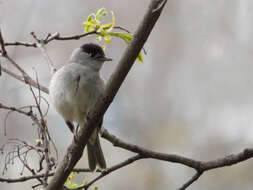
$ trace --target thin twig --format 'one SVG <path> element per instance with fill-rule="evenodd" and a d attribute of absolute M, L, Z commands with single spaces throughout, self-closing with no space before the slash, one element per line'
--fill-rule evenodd
<path fill-rule="evenodd" d="M 5 48 L 5 45 L 1 30 L 1 27 L 0 30 L 0 39 L 1 53 L 4 58 L 7 54 L 7 52 Z"/>
<path fill-rule="evenodd" d="M 26 84 L 27 82 L 34 87 L 38 89 L 39 86 L 41 88 L 39 89 L 47 94 L 49 93 L 48 87 L 47 89 L 45 86 L 44 86 L 40 84 L 39 85 L 33 80 L 29 79 L 23 80 L 25 79 L 21 76 L 9 70 L 4 67 L 2 67 L 2 71 L 18 80 Z"/>
<path fill-rule="evenodd" d="M 192 177 L 192 178 L 188 180 L 190 181 L 188 181 L 184 184 L 182 184 L 184 185 L 177 190 L 184 190 L 188 187 L 194 182 L 199 179 L 199 177 L 204 173 L 201 171 L 199 172 L 195 172 L 197 173 L 193 176 Z"/>
<path fill-rule="evenodd" d="M 90 182 L 89 183 L 78 188 L 75 189 L 78 190 L 85 188 L 83 189 L 88 189 L 91 185 L 100 179 L 113 172 L 134 162 L 141 159 L 146 158 L 142 155 L 138 155 L 134 156 L 116 165 L 112 166 L 112 167 L 105 170 L 101 172 L 101 174 Z"/>
<path fill-rule="evenodd" d="M 3 45 L 8 46 L 21 46 L 28 47 L 32 47 L 36 48 L 37 46 L 37 44 L 35 43 L 19 42 L 18 41 L 16 42 L 7 42 Z"/>
<path fill-rule="evenodd" d="M 61 37 L 59 33 L 55 33 L 59 35 L 53 35 L 46 40 L 45 39 L 44 43 L 47 44 L 52 41 L 55 40 L 64 40 L 62 41 L 67 40 L 78 40 L 83 37 L 94 34 L 98 34 L 97 33 L 94 29 L 94 31 L 88 32 L 83 34 L 77 35 L 66 37 Z"/>
<path fill-rule="evenodd" d="M 48 184 L 47 183 L 48 177 L 48 175 L 51 170 L 54 163 L 51 163 L 50 156 L 50 147 L 49 147 L 51 139 L 48 132 L 46 122 L 44 118 L 44 116 L 40 107 L 40 100 L 38 101 L 34 91 L 31 85 L 29 84 L 30 91 L 31 91 L 36 104 L 36 106 L 40 116 L 40 120 L 38 123 L 39 134 L 42 140 L 42 144 L 44 151 L 43 150 L 44 154 L 47 168 L 46 166 L 46 168 L 45 175 L 43 179 L 44 185 Z M 36 79 L 38 86 L 39 96 L 40 98 L 40 87 L 38 83 L 38 79 L 37 74 L 36 72 Z M 57 154 L 57 149 L 56 152 Z"/>
<path fill-rule="evenodd" d="M 13 183 L 23 182 L 34 179 L 42 178 L 46 175 L 44 174 L 41 174 L 37 175 L 27 176 L 23 177 L 17 178 L 10 179 L 12 178 L 0 178 L 0 182 Z M 49 173 L 48 176 L 52 176 L 55 174 L 53 173 Z"/>
<path fill-rule="evenodd" d="M 168 154 L 157 152 L 150 150 L 144 148 L 134 144 L 128 143 L 120 139 L 115 136 L 110 134 L 105 128 L 102 132 L 101 136 L 106 139 L 114 145 L 114 146 L 122 148 L 135 153 L 144 155 L 149 158 L 171 162 L 179 163 L 184 165 L 195 169 L 200 167 L 201 166 L 201 162 L 193 159 L 177 155 L 173 154 Z"/>
<path fill-rule="evenodd" d="M 1 52 L 1 56 L 5 56 L 7 53 L 5 48 L 4 41 L 3 36 L 2 38 L 1 27 L 0 30 L 0 45 L 1 49 L 0 54 Z M 2 73 L 1 64 L 1 58 L 0 60 L 0 77 Z"/>
<path fill-rule="evenodd" d="M 102 137 L 106 139 L 111 142 L 114 146 L 122 148 L 130 151 L 136 153 L 143 155 L 147 158 L 151 158 L 180 164 L 190 167 L 196 170 L 197 174 L 192 177 L 181 189 L 185 188 L 189 186 L 195 181 L 206 171 L 227 166 L 233 165 L 244 161 L 253 158 L 253 148 L 249 149 L 250 148 L 244 150 L 237 154 L 233 154 L 225 157 L 214 160 L 208 161 L 200 161 L 173 154 L 168 154 L 152 151 L 127 142 L 123 141 L 115 136 L 110 134 L 105 128 L 102 132 Z"/>

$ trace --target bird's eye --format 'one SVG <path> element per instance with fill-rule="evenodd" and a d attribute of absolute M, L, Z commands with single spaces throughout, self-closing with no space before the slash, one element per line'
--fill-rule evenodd
<path fill-rule="evenodd" d="M 95 53 L 90 53 L 91 58 L 92 57 L 96 57 L 97 54 Z"/>

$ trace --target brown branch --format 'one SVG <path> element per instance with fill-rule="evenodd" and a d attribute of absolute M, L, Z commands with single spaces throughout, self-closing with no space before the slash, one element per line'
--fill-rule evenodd
<path fill-rule="evenodd" d="M 199 179 L 199 177 L 204 173 L 202 172 L 197 172 L 190 180 L 189 178 L 189 182 L 188 180 L 185 184 L 182 184 L 184 185 L 177 190 L 184 190 L 188 187 L 194 182 Z"/>
<path fill-rule="evenodd" d="M 134 162 L 141 159 L 145 158 L 145 157 L 141 155 L 137 155 L 135 156 L 134 156 L 122 162 L 107 169 L 101 172 L 101 174 L 97 177 L 87 184 L 79 187 L 77 188 L 76 189 L 76 190 L 87 189 L 94 183 L 100 179 L 113 172 Z"/>
<path fill-rule="evenodd" d="M 50 177 L 54 175 L 54 172 L 47 174 L 40 174 L 28 176 L 26 176 L 18 178 L 0 178 L 0 182 L 11 183 L 16 183 L 23 182 L 39 178 L 43 178 L 46 176 L 44 175 L 50 176 Z M 81 168 L 77 168 L 72 170 L 74 171 L 72 172 L 94 172 L 90 170 L 91 169 Z M 102 171 L 97 171 L 100 172 Z"/>
<path fill-rule="evenodd" d="M 32 47 L 36 48 L 37 47 L 36 43 L 32 43 L 22 42 L 15 41 L 17 42 L 7 42 L 3 45 L 8 46 L 21 46 L 28 47 Z"/>
<path fill-rule="evenodd" d="M 125 142 L 115 136 L 110 134 L 106 129 L 102 133 L 102 137 L 111 142 L 114 146 L 122 148 L 136 153 L 140 156 L 139 159 L 144 158 L 151 158 L 181 164 L 195 169 L 197 172 L 191 179 L 182 186 L 179 190 L 185 189 L 198 179 L 204 172 L 213 169 L 228 166 L 244 161 L 253 157 L 253 149 L 247 149 L 237 154 L 228 156 L 218 159 L 206 162 L 204 161 L 199 161 L 188 158 L 178 155 L 170 154 L 166 154 L 149 150 L 130 143 Z M 112 167 L 101 173 L 101 175 L 96 178 L 86 186 L 83 186 L 86 188 L 93 183 L 108 174 L 126 165 L 130 164 L 129 160 L 125 161 Z M 30 116 L 30 112 L 25 112 L 22 110 L 17 109 L 13 107 L 9 107 L 2 104 L 0 104 L 0 108 L 16 111 L 20 113 L 25 115 Z M 73 171 L 80 172 L 90 172 L 90 169 L 80 169 L 76 168 L 78 169 L 73 169 Z M 132 162 L 138 160 L 138 159 L 130 161 Z"/>
<path fill-rule="evenodd" d="M 0 41 L 1 51 L 2 57 L 6 58 L 14 67 L 20 71 L 23 76 L 22 77 L 24 82 L 27 83 L 32 84 L 30 85 L 35 85 L 36 83 L 20 66 L 11 58 L 9 57 L 5 48 L 5 45 L 4 40 L 0 29 Z M 16 76 L 12 72 L 9 72 L 7 73 L 11 75 L 11 73 L 13 74 L 12 76 Z M 22 79 L 16 75 L 17 76 L 14 78 L 19 79 L 21 79 L 22 82 Z M 39 87 L 38 84 L 37 87 Z M 5 70 L 6 72 L 6 69 Z"/>
<path fill-rule="evenodd" d="M 16 63 L 13 59 L 8 56 L 8 54 L 4 55 L 6 56 L 2 56 L 5 58 L 16 68 L 20 71 L 23 76 L 25 80 L 30 78 L 30 76 Z"/>
<path fill-rule="evenodd" d="M 75 168 L 74 167 L 73 172 L 79 172 L 77 173 L 81 172 L 85 172 L 83 173 L 90 172 L 95 172 L 93 171 L 92 171 L 88 168 Z M 96 170 L 96 172 L 102 172 L 100 170 Z"/>
<path fill-rule="evenodd" d="M 35 101 L 37 109 L 39 113 L 40 117 L 40 125 L 38 125 L 41 136 L 42 142 L 42 146 L 44 150 L 44 155 L 46 163 L 47 168 L 46 166 L 45 176 L 43 179 L 43 184 L 45 185 L 47 184 L 48 176 L 48 175 L 52 168 L 54 164 L 50 162 L 50 154 L 49 150 L 50 150 L 49 146 L 50 144 L 50 140 L 51 140 L 48 133 L 46 122 L 42 113 L 42 111 L 40 107 L 40 87 L 38 83 L 37 72 L 36 74 L 36 78 L 38 86 L 39 94 L 39 101 L 38 101 L 34 91 L 31 85 L 29 85 L 30 89 L 31 92 Z"/>
<path fill-rule="evenodd" d="M 190 185 L 195 181 L 206 171 L 227 166 L 233 165 L 246 160 L 253 158 L 253 148 L 249 149 L 246 149 L 241 152 L 237 154 L 233 154 L 222 158 L 210 161 L 200 161 L 173 154 L 168 154 L 152 151 L 138 146 L 130 143 L 127 143 L 121 140 L 115 136 L 110 134 L 107 130 L 104 129 L 101 136 L 111 142 L 114 146 L 119 147 L 144 156 L 147 158 L 151 158 L 180 164 L 190 167 L 196 170 L 197 174 L 193 176 L 190 180 L 181 187 L 180 190 L 184 189 Z"/>
<path fill-rule="evenodd" d="M 51 36 L 53 37 L 49 37 L 46 41 L 45 39 L 44 43 L 47 44 L 52 41 L 55 40 L 63 40 L 61 41 L 68 40 L 78 40 L 83 37 L 94 34 L 98 34 L 97 33 L 94 29 L 94 31 L 88 32 L 83 34 L 77 35 L 66 37 L 61 37 L 59 33 L 57 33 L 54 35 Z"/>
<path fill-rule="evenodd" d="M 119 147 L 135 153 L 143 155 L 148 158 L 152 158 L 154 159 L 177 163 L 182 164 L 189 167 L 196 169 L 196 168 L 200 168 L 201 164 L 201 162 L 199 161 L 174 154 L 168 154 L 157 152 L 143 148 L 133 144 L 124 142 L 115 136 L 110 134 L 105 128 L 102 133 L 102 137 L 109 141 L 113 144 L 113 146 Z"/>
<path fill-rule="evenodd" d="M 35 81 L 28 78 L 29 79 L 24 80 L 24 77 L 20 76 L 21 75 L 16 74 L 13 72 L 3 67 L 2 66 L 2 71 L 14 78 L 26 84 L 28 83 L 32 86 L 38 89 L 39 88 L 41 88 L 39 89 L 47 94 L 49 93 L 48 87 L 47 89 L 45 86 L 44 86 L 40 84 L 38 85 Z"/>
<path fill-rule="evenodd" d="M 137 56 L 146 41 L 152 30 L 161 13 L 163 6 L 159 6 L 161 2 L 166 2 L 166 0 L 152 0 L 148 10 L 143 20 L 139 26 L 135 34 L 133 39 L 126 50 L 119 63 L 116 69 L 110 78 L 106 86 L 105 91 L 98 99 L 95 105 L 87 116 L 86 121 L 83 128 L 82 126 L 75 138 L 72 142 L 67 151 L 62 161 L 59 165 L 53 178 L 49 184 L 46 189 L 49 190 L 61 189 L 64 183 L 78 161 L 82 156 L 83 150 L 87 143 L 89 138 L 93 132 L 97 123 L 104 114 L 113 100 L 116 94 L 136 59 Z M 156 8 L 159 7 L 159 9 Z"/>
<path fill-rule="evenodd" d="M 200 161 L 178 155 L 170 154 L 166 154 L 149 150 L 130 143 L 125 142 L 115 136 L 110 134 L 107 130 L 104 129 L 102 133 L 102 137 L 111 142 L 114 146 L 122 148 L 136 153 L 144 155 L 149 158 L 171 162 L 173 162 L 187 166 L 195 169 L 198 172 L 191 179 L 180 188 L 178 189 L 184 189 L 190 185 L 195 181 L 202 175 L 199 175 L 205 172 L 205 171 L 213 169 L 232 165 L 244 161 L 253 157 L 253 149 L 246 149 L 240 153 L 235 155 L 226 156 L 226 157 L 211 161 L 206 162 L 202 161 Z M 0 108 L 7 109 L 9 110 L 18 112 L 25 115 L 30 116 L 31 113 L 18 109 L 14 107 L 9 107 L 2 104 L 0 104 Z M 80 172 L 90 172 L 89 169 L 73 169 L 73 171 Z"/>
<path fill-rule="evenodd" d="M 57 32 L 51 35 L 49 32 L 46 37 L 43 39 L 39 39 L 36 37 L 37 40 L 36 41 L 40 43 L 47 44 L 54 40 L 60 40 L 64 41 L 71 40 L 78 40 L 89 35 L 98 34 L 94 29 L 94 31 L 88 32 L 87 33 L 70 36 L 63 36 L 63 37 Z M 2 43 L 5 50 L 5 46 L 18 46 L 31 47 L 38 48 L 37 43 L 21 42 L 18 41 L 14 42 L 8 42 Z M 120 26 L 115 26 L 114 29 L 118 29 L 124 31 L 128 33 L 130 33 L 130 31 Z M 34 32 L 30 33 L 34 36 L 36 36 Z M 1 41 L 1 36 L 0 39 Z"/>
<path fill-rule="evenodd" d="M 7 55 L 6 48 L 5 50 L 5 45 L 1 30 L 0 28 L 0 43 L 1 49 L 1 53 L 3 57 Z"/>
<path fill-rule="evenodd" d="M 27 176 L 23 177 L 17 178 L 10 179 L 12 178 L 0 178 L 0 182 L 10 183 L 14 183 L 23 182 L 34 179 L 39 179 L 44 177 L 45 175 L 46 174 L 42 174 L 38 175 Z M 52 176 L 55 174 L 53 173 L 49 173 L 48 176 Z"/>
<path fill-rule="evenodd" d="M 4 41 L 2 36 L 1 29 L 0 30 L 0 45 L 1 49 L 0 53 L 2 53 L 0 55 L 5 56 L 7 53 L 5 49 Z M 1 64 L 1 59 L 0 61 L 0 77 L 2 73 Z"/>
<path fill-rule="evenodd" d="M 105 128 L 102 133 L 102 137 L 106 139 L 114 145 L 114 146 L 122 148 L 135 153 L 143 155 L 148 158 L 152 158 L 154 159 L 166 161 L 171 162 L 179 163 L 192 168 L 197 169 L 195 168 L 200 168 L 201 164 L 201 162 L 196 160 L 181 156 L 173 154 L 168 154 L 152 151 L 138 146 L 130 143 L 127 143 L 122 140 L 121 140 L 115 136 L 110 134 Z"/>
<path fill-rule="evenodd" d="M 39 39 L 36 37 L 36 42 L 43 43 L 43 44 L 47 44 L 54 40 L 60 40 L 64 41 L 69 40 L 79 40 L 79 39 L 89 35 L 96 34 L 98 33 L 96 31 L 92 31 L 87 33 L 77 35 L 61 37 L 59 33 L 58 32 L 52 35 L 50 33 L 43 39 Z M 17 41 L 15 42 L 7 42 L 3 43 L 5 47 L 6 46 L 17 46 L 32 47 L 36 48 L 38 47 L 37 43 L 21 42 Z M 37 36 L 35 34 L 33 31 L 32 33 L 33 37 Z"/>
<path fill-rule="evenodd" d="M 223 158 L 218 159 L 211 161 L 206 162 L 202 162 L 201 167 L 200 166 L 199 171 L 205 171 L 217 168 L 228 166 L 230 166 L 238 163 L 249 159 L 253 157 L 253 148 L 246 148 L 241 152 L 237 154 L 232 154 Z"/>

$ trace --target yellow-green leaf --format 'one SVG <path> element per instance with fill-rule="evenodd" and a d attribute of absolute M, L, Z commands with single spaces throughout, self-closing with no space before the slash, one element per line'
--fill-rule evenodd
<path fill-rule="evenodd" d="M 87 21 L 91 21 L 93 18 L 91 17 L 94 17 L 94 13 L 90 14 L 87 18 Z"/>
<path fill-rule="evenodd" d="M 101 16 L 106 16 L 107 14 L 107 12 L 105 8 L 102 8 L 98 10 L 95 16 L 96 21 L 97 20 L 101 20 Z"/>
<path fill-rule="evenodd" d="M 128 44 L 129 44 L 133 37 L 133 34 L 129 33 L 124 33 L 112 32 L 107 33 L 112 36 L 118 37 L 122 39 Z"/>
<path fill-rule="evenodd" d="M 108 31 L 113 24 L 112 23 L 108 23 L 106 24 L 105 24 L 101 26 L 104 30 Z"/>
<path fill-rule="evenodd" d="M 122 33 L 110 32 L 107 34 L 110 34 L 112 36 L 118 37 L 122 39 L 128 44 L 129 44 L 133 37 L 133 34 L 129 33 Z M 143 62 L 143 56 L 141 52 L 140 52 L 137 57 L 137 61 L 144 63 Z"/>
<path fill-rule="evenodd" d="M 143 56 L 141 52 L 140 51 L 136 59 L 136 60 L 142 63 L 143 63 Z"/>
<path fill-rule="evenodd" d="M 110 35 L 106 35 L 104 38 L 105 43 L 109 44 L 111 42 L 112 38 Z"/>

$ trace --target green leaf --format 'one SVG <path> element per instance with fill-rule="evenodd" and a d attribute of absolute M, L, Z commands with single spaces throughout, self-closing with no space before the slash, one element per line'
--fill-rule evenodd
<path fill-rule="evenodd" d="M 143 56 L 141 52 L 139 52 L 139 53 L 136 60 L 142 63 L 143 63 Z"/>
<path fill-rule="evenodd" d="M 102 8 L 98 10 L 95 16 L 95 19 L 100 21 L 102 16 L 106 16 L 107 14 L 107 12 L 105 8 Z"/>
<path fill-rule="evenodd" d="M 112 36 L 121 38 L 122 39 L 128 44 L 129 44 L 133 37 L 133 34 L 129 33 L 124 33 L 112 32 L 107 33 Z"/>
<path fill-rule="evenodd" d="M 87 20 L 88 22 L 92 20 L 93 18 L 91 17 L 95 16 L 93 12 L 92 14 L 90 14 L 87 18 Z"/>
<path fill-rule="evenodd" d="M 116 37 L 120 38 L 125 41 L 126 44 L 129 44 L 133 38 L 133 34 L 129 33 L 111 32 L 114 28 L 115 24 L 115 16 L 113 11 L 110 11 L 112 15 L 112 21 L 108 23 L 104 24 L 102 24 L 101 19 L 102 16 L 106 16 L 107 14 L 107 10 L 104 8 L 100 8 L 96 13 L 96 14 L 93 13 L 88 16 L 86 20 L 87 21 L 83 23 L 84 27 L 84 32 L 90 32 L 96 30 L 98 37 L 95 39 L 98 41 L 102 41 L 103 39 L 105 44 L 103 46 L 104 50 L 106 47 L 106 45 L 110 43 L 112 39 L 112 37 Z M 141 52 L 140 51 L 136 59 L 136 60 L 140 62 L 143 62 L 143 56 Z"/>
<path fill-rule="evenodd" d="M 118 37 L 122 39 L 128 44 L 130 43 L 133 37 L 133 34 L 129 33 L 120 33 L 112 32 L 108 32 L 109 35 L 116 37 Z M 137 57 L 136 60 L 142 63 L 143 63 L 143 56 L 141 52 L 140 52 Z"/>
<path fill-rule="evenodd" d="M 108 23 L 106 24 L 105 24 L 101 26 L 104 30 L 108 30 L 113 24 L 114 23 Z"/>

